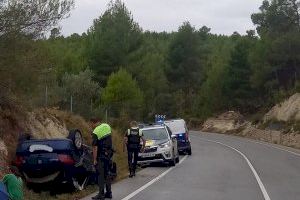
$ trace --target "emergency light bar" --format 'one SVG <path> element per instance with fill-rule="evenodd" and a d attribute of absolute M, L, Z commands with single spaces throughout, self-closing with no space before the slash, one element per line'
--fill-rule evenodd
<path fill-rule="evenodd" d="M 160 124 L 164 124 L 165 118 L 166 120 L 166 115 L 157 115 L 159 114 L 155 115 L 155 123 Z"/>

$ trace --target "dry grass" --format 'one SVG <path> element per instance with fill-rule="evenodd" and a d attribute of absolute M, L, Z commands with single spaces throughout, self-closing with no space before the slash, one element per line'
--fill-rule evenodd
<path fill-rule="evenodd" d="M 3 168 L 7 168 L 9 163 L 11 162 L 14 157 L 16 149 L 17 143 L 17 139 L 21 131 L 24 131 L 25 127 L 26 112 L 20 107 L 12 103 L 8 104 L 1 104 L 1 101 L 0 104 L 0 140 L 4 141 L 4 147 L 7 148 L 8 154 L 9 155 L 5 155 L 0 152 L 0 167 Z M 7 170 L 0 170 L 0 180 L 4 174 L 8 172 Z"/>
<path fill-rule="evenodd" d="M 78 192 L 68 193 L 56 195 L 51 195 L 49 194 L 51 193 L 47 192 L 36 193 L 30 190 L 26 189 L 24 191 L 24 199 L 27 200 L 42 200 L 40 199 L 47 200 L 77 200 L 89 195 L 97 191 L 97 187 L 95 186 L 88 186 L 85 190 Z"/>
<path fill-rule="evenodd" d="M 76 129 L 80 129 L 82 132 L 84 140 L 88 143 L 91 143 L 91 137 L 90 135 L 92 130 L 88 123 L 84 120 L 81 116 L 75 115 L 72 113 L 59 110 L 55 109 L 42 109 L 38 111 L 45 115 L 54 117 L 65 124 L 67 129 L 69 130 Z"/>

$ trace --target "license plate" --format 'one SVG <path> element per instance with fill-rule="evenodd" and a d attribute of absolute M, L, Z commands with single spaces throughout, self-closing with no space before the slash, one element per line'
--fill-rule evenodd
<path fill-rule="evenodd" d="M 36 159 L 28 159 L 27 162 L 29 164 L 33 164 L 31 165 L 37 164 Z"/>
<path fill-rule="evenodd" d="M 155 155 L 156 154 L 147 153 L 142 155 L 143 158 L 154 157 Z"/>
<path fill-rule="evenodd" d="M 36 158 L 32 158 L 27 161 L 28 163 L 29 164 L 34 165 L 39 164 L 37 165 L 46 164 L 48 163 L 48 159 Z"/>

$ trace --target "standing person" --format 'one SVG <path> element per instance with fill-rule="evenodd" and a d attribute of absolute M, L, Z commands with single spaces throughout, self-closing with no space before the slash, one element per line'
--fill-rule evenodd
<path fill-rule="evenodd" d="M 127 130 L 127 131 L 124 138 L 124 152 L 125 150 L 125 146 L 126 144 L 128 155 L 128 162 L 129 172 L 129 176 L 131 179 L 134 175 L 135 177 L 136 168 L 137 164 L 138 154 L 141 150 L 143 152 L 145 147 L 145 143 L 146 143 L 143 137 L 142 131 L 138 128 L 138 124 L 136 121 L 132 121 L 130 124 L 130 126 L 131 128 Z M 141 140 L 143 144 L 141 149 Z"/>
<path fill-rule="evenodd" d="M 104 123 L 99 124 L 99 120 L 94 120 L 93 122 L 93 126 L 94 130 L 92 134 L 93 136 L 93 144 L 92 142 L 93 150 L 93 154 L 94 164 L 97 168 L 99 174 L 98 177 L 99 193 L 94 197 L 91 198 L 94 200 L 103 200 L 106 198 L 112 199 L 111 182 L 109 175 L 109 168 L 110 162 L 112 158 L 113 152 L 112 143 L 112 139 L 111 135 L 112 131 L 110 126 L 108 124 Z M 104 188 L 106 185 L 106 193 L 104 193 Z"/>

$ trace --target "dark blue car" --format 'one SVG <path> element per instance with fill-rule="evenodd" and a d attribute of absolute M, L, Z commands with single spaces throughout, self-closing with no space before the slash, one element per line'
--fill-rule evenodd
<path fill-rule="evenodd" d="M 16 157 L 14 164 L 22 175 L 28 184 L 42 184 L 52 182 L 70 184 L 81 191 L 91 179 L 95 178 L 96 172 L 92 160 L 92 152 L 90 147 L 83 145 L 83 141 L 81 133 L 79 130 L 72 130 L 67 138 L 63 139 L 46 139 L 38 140 L 27 138 L 22 138 L 19 142 L 16 153 Z"/>
<path fill-rule="evenodd" d="M 182 119 L 175 119 L 173 120 L 167 120 L 164 122 L 166 126 L 168 126 L 172 133 L 177 139 L 178 150 L 180 154 L 187 153 L 185 154 L 192 155 L 192 150 L 189 135 L 188 129 L 184 120 Z"/>

